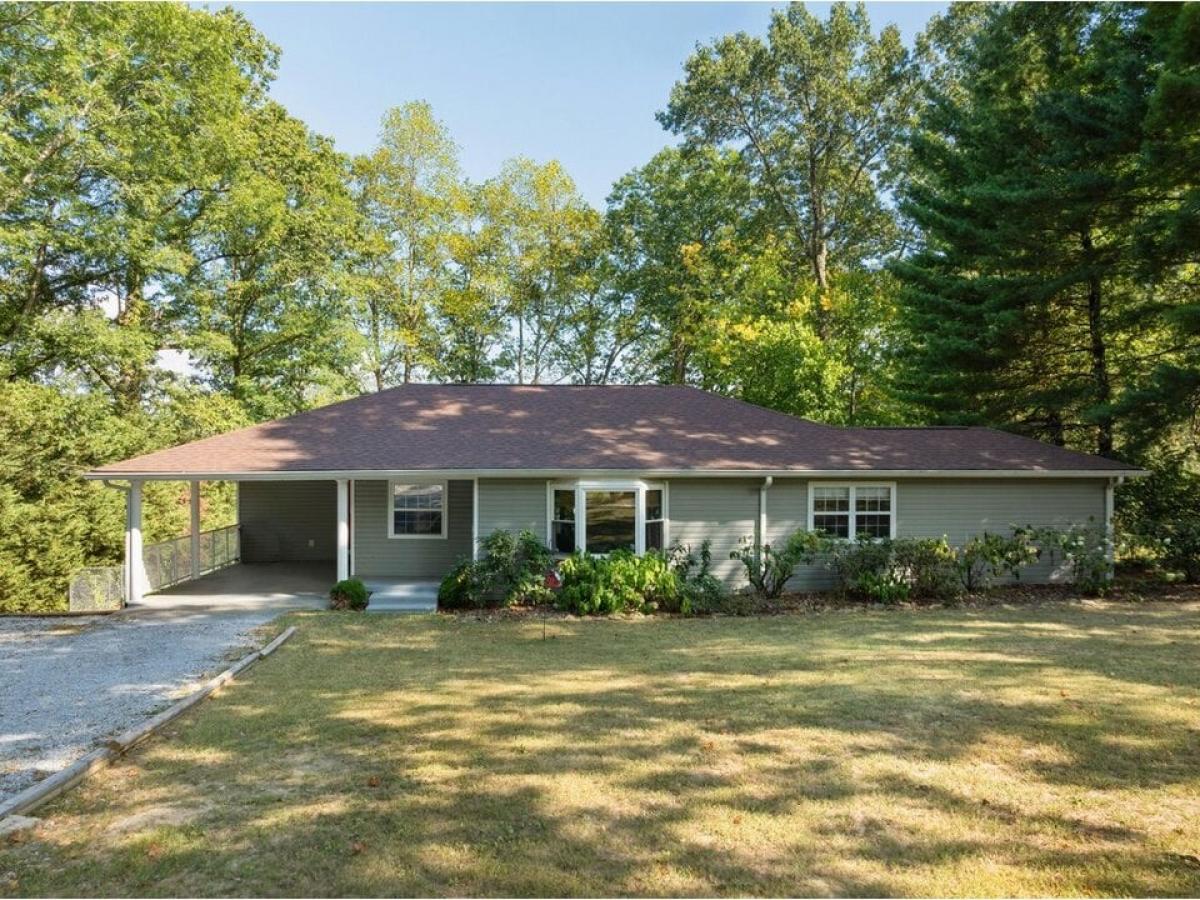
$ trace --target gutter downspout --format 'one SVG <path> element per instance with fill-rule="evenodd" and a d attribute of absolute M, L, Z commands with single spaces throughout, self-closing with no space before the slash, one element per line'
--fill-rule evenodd
<path fill-rule="evenodd" d="M 768 519 L 767 514 L 767 494 L 773 483 L 773 476 L 765 476 L 759 490 L 759 518 L 758 539 L 756 543 L 756 553 L 761 560 L 762 547 L 766 544 L 766 539 Z"/>

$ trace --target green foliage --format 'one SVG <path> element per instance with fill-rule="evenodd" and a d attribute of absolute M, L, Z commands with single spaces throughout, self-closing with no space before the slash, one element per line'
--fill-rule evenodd
<path fill-rule="evenodd" d="M 893 565 L 893 549 L 891 540 L 874 540 L 861 535 L 856 541 L 834 541 L 829 557 L 839 591 L 848 597 L 884 602 L 891 602 L 907 599 L 908 594 L 907 585 L 900 578 Z"/>
<path fill-rule="evenodd" d="M 362 581 L 356 578 L 350 578 L 338 582 L 330 589 L 330 610 L 346 610 L 361 611 L 366 609 L 369 603 L 369 593 Z"/>
<path fill-rule="evenodd" d="M 781 548 L 768 544 L 759 544 L 751 537 L 743 537 L 740 546 L 730 553 L 730 558 L 741 562 L 746 571 L 747 578 L 756 593 L 765 599 L 775 599 L 781 595 L 787 582 L 799 565 L 810 565 L 831 548 L 831 542 L 824 533 L 799 530 L 789 535 Z"/>
<path fill-rule="evenodd" d="M 991 586 L 996 578 L 1006 574 L 1019 579 L 1020 570 L 1038 560 L 1040 551 L 1027 532 L 1018 528 L 1009 537 L 987 532 L 972 537 L 956 553 L 955 566 L 962 588 L 969 593 L 985 590 Z"/>
<path fill-rule="evenodd" d="M 1101 596 L 1110 588 L 1113 572 L 1109 556 L 1111 548 L 1105 528 L 1090 518 L 1086 524 L 1076 524 L 1063 529 L 1027 526 L 1019 531 L 1049 554 L 1052 562 L 1061 558 L 1070 566 L 1073 585 L 1086 593 Z"/>
<path fill-rule="evenodd" d="M 681 608 L 681 579 L 664 554 L 651 552 L 639 557 L 631 552 L 620 550 L 601 557 L 578 551 L 560 563 L 559 571 L 563 582 L 556 598 L 556 604 L 560 609 L 579 615 L 604 615 L 618 613 Z"/>
<path fill-rule="evenodd" d="M 477 608 L 487 605 L 509 605 L 544 602 L 551 596 L 544 582 L 552 560 L 551 552 L 533 532 L 526 529 L 515 535 L 505 530 L 496 530 L 481 541 L 481 550 L 479 560 L 460 560 L 441 582 L 438 595 L 439 605 L 444 608 Z"/>
<path fill-rule="evenodd" d="M 676 543 L 668 552 L 667 556 L 670 566 L 677 575 L 679 582 L 678 608 L 674 610 L 669 603 L 663 607 L 665 611 L 682 613 L 686 615 L 715 613 L 729 611 L 730 596 L 721 581 L 711 573 L 712 558 L 711 539 L 706 539 L 702 543 L 698 554 L 690 547 Z"/>
<path fill-rule="evenodd" d="M 896 539 L 891 542 L 893 566 L 902 583 L 917 597 L 943 600 L 955 597 L 961 589 L 959 580 L 958 555 L 946 538 L 906 538 Z"/>

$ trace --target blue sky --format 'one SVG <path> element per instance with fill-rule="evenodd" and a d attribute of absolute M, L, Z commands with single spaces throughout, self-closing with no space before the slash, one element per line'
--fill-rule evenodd
<path fill-rule="evenodd" d="M 674 140 L 655 120 L 694 45 L 739 30 L 763 34 L 775 3 L 517 3 L 284 3 L 234 3 L 283 52 L 273 96 L 317 131 L 334 138 L 340 150 L 355 154 L 372 148 L 384 109 L 415 99 L 427 100 L 458 143 L 465 173 L 477 181 L 494 175 L 504 159 L 523 154 L 539 161 L 559 158 L 589 201 L 600 207 L 613 181 Z M 874 27 L 895 21 L 909 43 L 929 17 L 945 7 L 940 3 L 868 3 Z M 812 3 L 809 8 L 824 18 L 829 4 Z"/>

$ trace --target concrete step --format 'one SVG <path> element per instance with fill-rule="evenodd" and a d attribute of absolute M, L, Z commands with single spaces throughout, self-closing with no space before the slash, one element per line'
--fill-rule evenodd
<path fill-rule="evenodd" d="M 425 613 L 437 611 L 438 582 L 405 579 L 389 580 L 378 579 L 363 582 L 371 593 L 368 612 L 390 612 Z"/>

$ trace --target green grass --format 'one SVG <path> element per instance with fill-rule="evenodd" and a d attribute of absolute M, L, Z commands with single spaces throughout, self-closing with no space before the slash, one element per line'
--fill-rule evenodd
<path fill-rule="evenodd" d="M 1200 880 L 1200 604 L 1051 603 L 1021 608 L 879 612 L 850 611 L 756 619 L 550 621 L 545 642 L 537 620 L 314 614 L 294 616 L 301 632 L 275 656 L 140 750 L 41 812 L 48 820 L 20 843 L 0 848 L 0 892 L 27 895 L 744 895 L 1197 895 Z"/>

